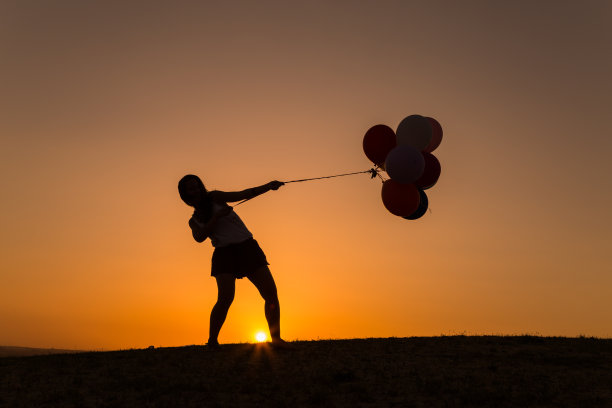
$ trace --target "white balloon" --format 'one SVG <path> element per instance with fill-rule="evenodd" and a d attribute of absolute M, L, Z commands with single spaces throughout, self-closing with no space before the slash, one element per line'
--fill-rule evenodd
<path fill-rule="evenodd" d="M 424 173 L 425 161 L 421 152 L 413 147 L 406 145 L 398 145 L 388 153 L 385 164 L 386 171 L 391 178 L 396 181 L 405 184 L 409 184 L 415 182 Z"/>
<path fill-rule="evenodd" d="M 424 150 L 430 143 L 433 135 L 433 131 L 431 123 L 427 118 L 420 115 L 410 115 L 402 120 L 398 126 L 396 133 L 398 145 L 406 145 L 411 146 L 420 151 Z"/>

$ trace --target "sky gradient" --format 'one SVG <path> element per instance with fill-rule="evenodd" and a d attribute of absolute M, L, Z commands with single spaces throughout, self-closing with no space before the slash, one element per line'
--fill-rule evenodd
<path fill-rule="evenodd" d="M 380 123 L 395 127 L 409 113 L 436 117 L 445 131 L 441 146 L 434 153 L 443 165 L 439 183 L 428 192 L 431 211 L 418 221 L 407 221 L 389 214 L 380 200 L 381 182 L 362 175 L 287 185 L 236 208 L 266 253 L 279 290 L 283 338 L 302 339 L 473 334 L 612 335 L 612 177 L 612 53 L 612 3 L 591 0 L 526 2 L 452 1 L 167 2 L 37 1 L 0 2 L 0 185 L 0 344 L 39 347 L 101 349 L 202 344 L 207 339 L 209 311 L 216 299 L 216 284 L 210 276 L 211 243 L 196 244 L 187 224 L 192 211 L 179 199 L 176 184 L 185 173 L 199 174 L 209 189 L 236 190 L 267 183 L 370 169 L 361 141 L 367 128 Z M 253 341 L 255 332 L 266 327 L 261 298 L 249 282 L 241 279 L 220 342 Z"/>

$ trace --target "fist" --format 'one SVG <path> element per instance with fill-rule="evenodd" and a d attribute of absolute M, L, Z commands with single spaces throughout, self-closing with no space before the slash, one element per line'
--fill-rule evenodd
<path fill-rule="evenodd" d="M 268 187 L 272 190 L 277 190 L 282 186 L 286 183 L 284 183 L 276 180 L 269 183 L 268 182 Z"/>

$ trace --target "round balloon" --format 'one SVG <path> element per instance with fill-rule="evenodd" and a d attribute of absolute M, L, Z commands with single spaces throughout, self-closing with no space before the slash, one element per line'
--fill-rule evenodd
<path fill-rule="evenodd" d="M 385 168 L 389 176 L 396 181 L 405 184 L 409 184 L 415 182 L 423 174 L 425 163 L 422 153 L 411 146 L 403 145 L 398 145 L 390 151 L 385 162 Z"/>
<path fill-rule="evenodd" d="M 428 208 L 428 198 L 426 194 L 423 190 L 419 189 L 419 193 L 420 199 L 419 205 L 416 211 L 409 216 L 403 217 L 404 218 L 410 220 L 415 220 L 421 218 L 426 212 Z"/>
<path fill-rule="evenodd" d="M 443 135 L 443 131 L 441 126 L 439 122 L 435 119 L 430 117 L 427 117 L 432 127 L 432 138 L 430 142 L 424 150 L 424 151 L 432 153 L 440 144 L 442 140 Z"/>
<path fill-rule="evenodd" d="M 405 184 L 399 183 L 392 179 L 388 179 L 383 183 L 381 195 L 384 206 L 386 207 L 388 211 L 395 215 L 403 217 L 409 216 L 414 213 L 419 208 L 420 197 L 418 189 L 412 184 Z"/>
<path fill-rule="evenodd" d="M 392 149 L 396 146 L 396 136 L 394 130 L 385 125 L 380 124 L 372 127 L 365 133 L 363 140 L 363 148 L 366 155 L 373 163 L 379 166 L 384 163 L 388 153 Z"/>
<path fill-rule="evenodd" d="M 411 115 L 402 120 L 398 126 L 396 133 L 398 145 L 408 145 L 413 147 L 420 151 L 424 150 L 428 146 L 432 139 L 432 126 L 430 122 L 427 118 L 420 115 Z"/>
<path fill-rule="evenodd" d="M 441 166 L 439 161 L 433 154 L 426 152 L 421 152 L 424 159 L 424 170 L 421 176 L 415 181 L 415 185 L 419 188 L 425 190 L 430 188 L 434 186 L 437 182 L 440 176 L 441 170 Z"/>

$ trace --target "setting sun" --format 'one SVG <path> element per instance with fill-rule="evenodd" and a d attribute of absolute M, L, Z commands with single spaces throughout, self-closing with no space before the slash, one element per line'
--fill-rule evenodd
<path fill-rule="evenodd" d="M 257 342 L 264 342 L 267 340 L 267 336 L 264 332 L 260 331 L 255 334 L 255 338 Z"/>

